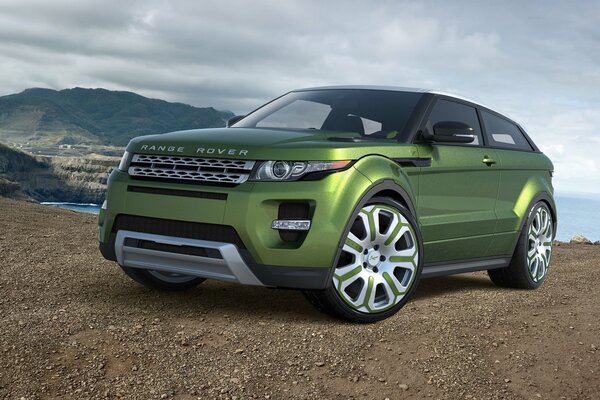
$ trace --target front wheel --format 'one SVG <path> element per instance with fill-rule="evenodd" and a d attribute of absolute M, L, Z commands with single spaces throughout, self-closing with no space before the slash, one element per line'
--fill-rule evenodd
<path fill-rule="evenodd" d="M 527 289 L 534 289 L 540 286 L 546 277 L 550 263 L 554 233 L 553 229 L 554 225 L 552 215 L 546 203 L 538 202 L 532 208 L 520 234 L 517 245 L 509 266 L 505 268 L 488 270 L 488 274 L 493 282 L 498 286 L 505 287 Z"/>
<path fill-rule="evenodd" d="M 206 280 L 203 278 L 173 273 L 154 270 L 149 270 L 120 266 L 125 273 L 125 274 L 135 281 L 149 288 L 170 291 L 179 291 L 191 289 Z"/>
<path fill-rule="evenodd" d="M 361 209 L 350 227 L 339 255 L 330 286 L 323 290 L 304 291 L 307 299 L 320 310 L 331 313 L 349 321 L 365 323 L 380 321 L 394 314 L 406 304 L 413 294 L 418 284 L 422 267 L 422 242 L 415 219 L 406 207 L 389 198 L 374 198 Z"/>

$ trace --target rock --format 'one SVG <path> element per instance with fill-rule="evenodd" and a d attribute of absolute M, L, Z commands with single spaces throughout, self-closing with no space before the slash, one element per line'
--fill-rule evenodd
<path fill-rule="evenodd" d="M 576 234 L 571 237 L 570 242 L 572 244 L 592 244 L 592 243 L 589 239 L 584 236 L 580 234 Z"/>
<path fill-rule="evenodd" d="M 118 163 L 118 158 L 101 156 L 65 157 L 33 156 L 7 147 L 0 144 L 0 196 L 6 196 L 15 198 L 30 199 L 37 201 L 62 201 L 82 203 L 95 203 L 100 204 L 106 196 L 106 178 L 110 172 Z"/>
<path fill-rule="evenodd" d="M 399 384 L 399 388 L 405 391 L 408 390 L 408 385 L 406 384 Z"/>
<path fill-rule="evenodd" d="M 11 195 L 12 194 L 20 190 L 21 189 L 21 185 L 20 183 L 11 181 L 0 177 L 0 195 L 5 196 Z"/>
<path fill-rule="evenodd" d="M 319 367 L 323 367 L 325 364 L 324 362 L 320 361 L 318 362 L 316 362 L 315 365 Z"/>

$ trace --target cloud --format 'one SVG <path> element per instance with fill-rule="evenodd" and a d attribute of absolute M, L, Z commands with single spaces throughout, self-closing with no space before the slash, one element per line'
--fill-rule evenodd
<path fill-rule="evenodd" d="M 534 138 L 539 145 L 542 151 L 552 159 L 555 166 L 555 186 L 563 191 L 580 192 L 600 192 L 600 164 L 597 153 L 600 149 L 600 107 L 566 110 L 556 105 L 543 111 L 544 118 L 537 118 L 531 117 L 530 127 L 532 131 L 536 132 Z"/>
<path fill-rule="evenodd" d="M 34 86 L 59 89 L 76 86 L 131 90 L 148 96 L 245 113 L 285 91 L 300 87 L 339 84 L 371 84 L 437 88 L 474 98 L 524 123 L 532 137 L 555 160 L 557 172 L 556 184 L 559 189 L 600 191 L 600 183 L 589 171 L 597 171 L 598 165 L 580 160 L 594 160 L 600 149 L 598 128 L 600 124 L 600 30 L 596 16 L 600 14 L 600 1 L 580 1 L 576 6 L 562 2 L 528 3 L 508 1 L 498 3 L 457 1 L 300 1 L 231 1 L 101 0 L 87 1 L 5 0 L 0 3 L 0 86 L 0 94 L 9 94 Z"/>

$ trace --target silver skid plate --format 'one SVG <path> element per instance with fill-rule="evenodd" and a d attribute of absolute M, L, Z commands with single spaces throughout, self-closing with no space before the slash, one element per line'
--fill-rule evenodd
<path fill-rule="evenodd" d="M 235 244 L 167 236 L 130 231 L 120 230 L 116 234 L 115 248 L 117 260 L 120 265 L 128 267 L 168 272 L 251 285 L 263 285 L 252 272 L 242 258 Z M 154 243 L 158 245 L 181 246 L 210 250 L 216 250 L 210 254 L 220 254 L 220 257 L 208 257 L 177 252 L 156 250 L 131 245 L 131 243 L 139 243 L 139 241 Z"/>

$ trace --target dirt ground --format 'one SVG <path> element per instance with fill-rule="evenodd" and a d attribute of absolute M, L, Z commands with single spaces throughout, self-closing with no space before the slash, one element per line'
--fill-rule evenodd
<path fill-rule="evenodd" d="M 316 312 L 297 291 L 258 288 L 208 281 L 190 292 L 177 294 L 149 291 L 127 278 L 116 264 L 103 260 L 97 249 L 95 217 L 0 198 L 0 399 L 85 398 L 194 399 L 198 398 L 415 399 L 600 399 L 600 245 L 562 245 L 555 248 L 550 276 L 538 291 L 521 291 L 496 288 L 483 272 L 422 281 L 415 298 L 396 316 L 375 325 L 356 325 L 342 322 Z"/>

